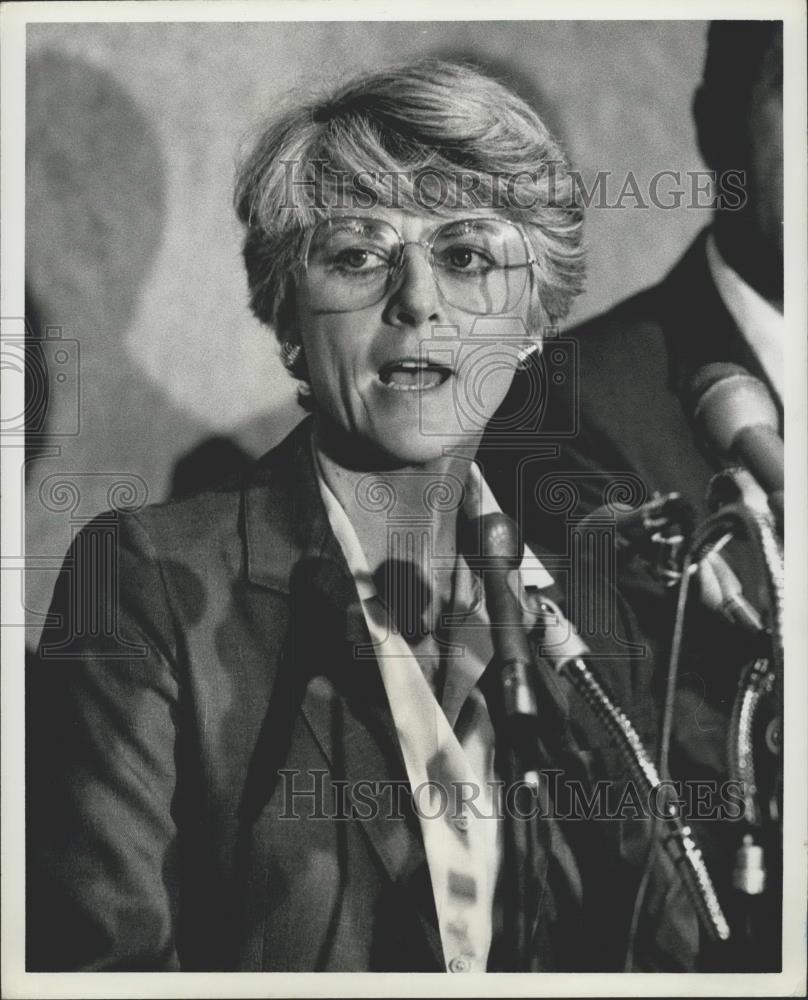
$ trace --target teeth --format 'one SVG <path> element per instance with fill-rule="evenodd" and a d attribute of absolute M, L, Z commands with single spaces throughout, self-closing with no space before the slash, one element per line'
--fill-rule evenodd
<path fill-rule="evenodd" d="M 441 374 L 436 370 L 414 369 L 407 370 L 394 370 L 390 374 L 388 386 L 395 389 L 404 390 L 413 390 L 434 388 L 442 382 Z"/>
<path fill-rule="evenodd" d="M 416 361 L 404 360 L 383 367 L 379 376 L 380 380 L 385 387 L 400 391 L 422 391 L 438 387 L 448 378 L 449 372 L 444 368 L 433 366 L 425 365 Z"/>

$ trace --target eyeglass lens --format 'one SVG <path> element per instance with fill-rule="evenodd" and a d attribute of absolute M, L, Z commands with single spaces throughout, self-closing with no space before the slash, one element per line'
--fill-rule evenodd
<path fill-rule="evenodd" d="M 529 261 L 523 237 L 516 227 L 498 219 L 466 219 L 447 223 L 432 238 L 431 266 L 440 292 L 450 305 L 475 314 L 504 313 L 517 305 L 525 289 Z M 337 311 L 349 311 L 364 308 L 379 302 L 387 293 L 401 263 L 402 250 L 401 239 L 395 228 L 383 220 L 352 217 L 325 220 L 316 227 L 308 247 L 307 268 L 311 290 L 317 307 Z"/>

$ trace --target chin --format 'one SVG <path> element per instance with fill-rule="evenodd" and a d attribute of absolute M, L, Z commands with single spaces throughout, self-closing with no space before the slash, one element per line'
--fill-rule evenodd
<path fill-rule="evenodd" d="M 466 450 L 470 447 L 476 452 L 479 441 L 479 435 L 470 435 L 457 428 L 430 433 L 420 427 L 405 429 L 400 429 L 377 440 L 377 446 L 387 461 L 400 465 L 421 466 L 437 461 L 444 457 L 447 450 L 461 449 Z"/>

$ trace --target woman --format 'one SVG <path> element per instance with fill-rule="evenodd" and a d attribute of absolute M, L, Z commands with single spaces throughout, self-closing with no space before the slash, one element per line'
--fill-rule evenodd
<path fill-rule="evenodd" d="M 31 794 L 30 964 L 31 968 L 480 971 L 501 966 L 501 821 L 496 810 L 494 736 L 483 677 L 492 653 L 489 624 L 476 579 L 458 546 L 461 521 L 496 506 L 474 461 L 484 426 L 502 402 L 521 357 L 539 344 L 542 326 L 559 321 L 581 284 L 581 220 L 561 153 L 534 111 L 501 84 L 467 67 L 431 62 L 361 78 L 329 98 L 287 113 L 263 132 L 239 173 L 236 202 L 246 233 L 244 252 L 253 310 L 274 329 L 310 416 L 236 488 L 120 517 L 116 551 L 119 598 L 80 577 L 97 525 L 84 529 L 67 560 L 53 600 L 63 625 L 46 630 L 30 696 Z M 599 906 L 581 907 L 593 855 L 577 857 L 549 818 L 536 882 L 545 889 L 535 916 L 535 968 L 620 967 L 612 947 L 628 919 L 629 893 L 616 901 L 599 861 L 590 883 L 611 913 L 582 950 L 579 935 Z M 647 921 L 655 962 L 678 967 L 691 926 L 687 916 L 668 940 L 654 915 Z M 537 558 L 526 549 L 519 586 L 560 596 Z M 585 770 L 598 749 L 570 743 L 569 761 Z M 633 700 L 629 672 L 613 670 L 615 690 Z M 112 624 L 91 630 L 88 606 L 94 602 Z M 665 874 L 656 910 L 677 890 Z M 70 616 L 79 594 L 83 617 Z"/>

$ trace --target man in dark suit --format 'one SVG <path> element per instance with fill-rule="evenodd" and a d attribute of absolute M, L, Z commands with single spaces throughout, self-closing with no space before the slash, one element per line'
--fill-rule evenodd
<path fill-rule="evenodd" d="M 743 198 L 718 197 L 712 219 L 665 279 L 564 335 L 578 357 L 574 377 L 553 385 L 547 360 L 537 359 L 531 383 L 547 385 L 547 410 L 529 451 L 515 449 L 520 461 L 492 462 L 489 472 L 504 508 L 518 511 L 519 519 L 546 545 L 568 559 L 574 553 L 576 523 L 611 500 L 624 499 L 635 505 L 658 493 L 679 492 L 693 507 L 698 524 L 709 514 L 706 498 L 709 482 L 723 464 L 695 433 L 688 398 L 694 373 L 710 362 L 734 362 L 764 383 L 775 402 L 783 430 L 783 253 L 782 24 L 778 22 L 715 22 L 710 26 L 703 80 L 694 97 L 693 109 L 702 155 L 718 178 L 743 174 Z M 721 779 L 727 777 L 726 730 L 738 680 L 738 666 L 748 654 L 745 638 L 699 617 L 698 607 L 688 612 L 688 632 L 699 637 L 680 679 L 673 753 L 684 774 Z M 661 663 L 666 662 L 673 625 L 674 595 L 633 563 L 623 568 L 622 584 Z M 753 604 L 765 598 L 764 582 L 743 570 L 749 554 L 741 550 L 731 553 Z M 500 417 L 518 411 L 525 393 L 524 380 L 514 386 Z M 571 413 L 579 417 L 575 433 L 563 438 L 554 433 L 568 426 Z"/>

